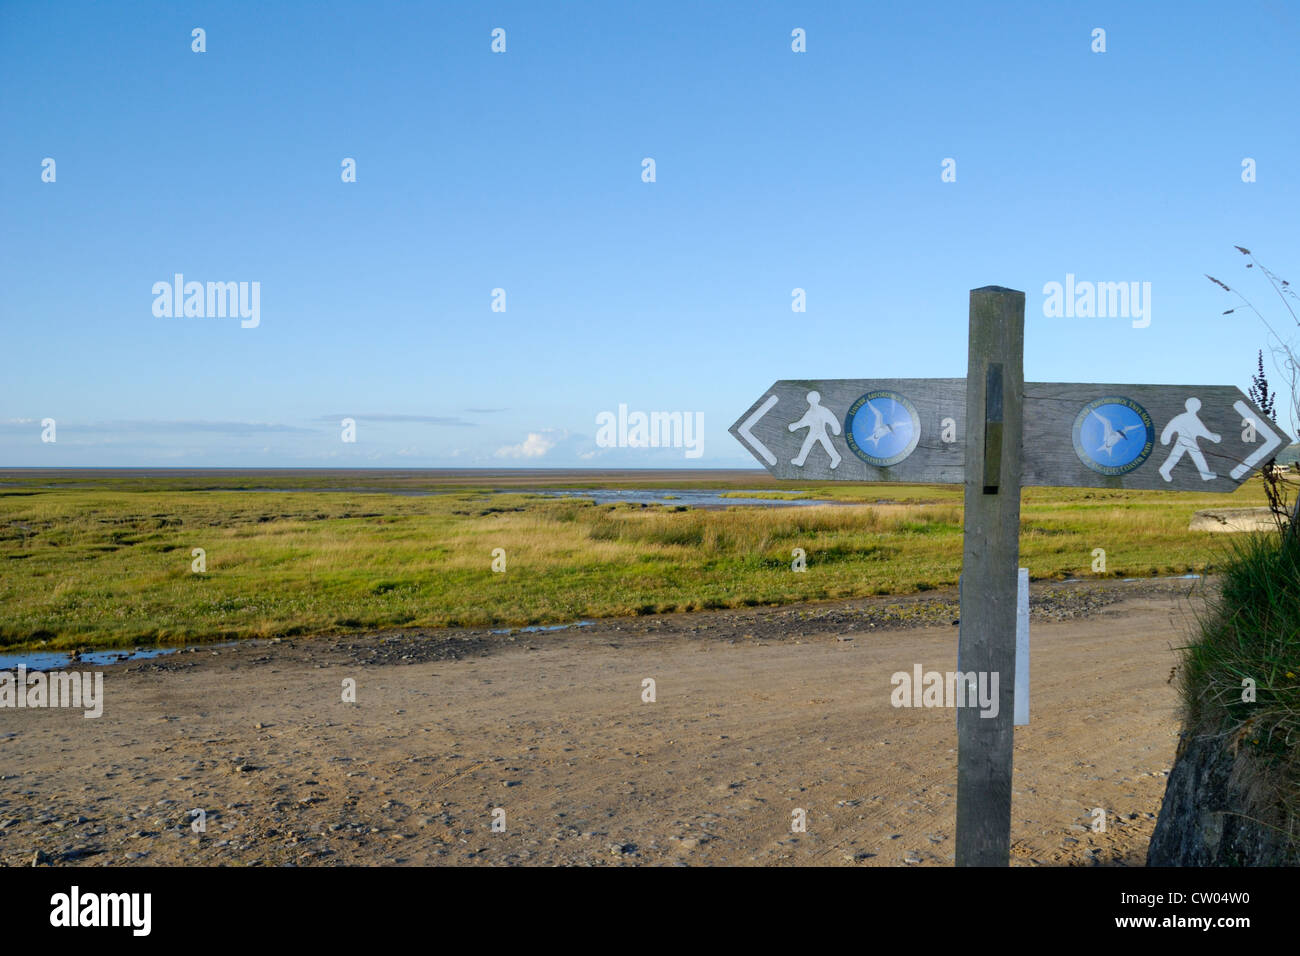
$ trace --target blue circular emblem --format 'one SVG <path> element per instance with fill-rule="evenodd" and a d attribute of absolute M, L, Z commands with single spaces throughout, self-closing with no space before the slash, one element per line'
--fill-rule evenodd
<path fill-rule="evenodd" d="M 916 447 L 920 436 L 919 416 L 913 404 L 904 396 L 892 390 L 883 389 L 865 393 L 850 406 L 845 418 L 845 435 L 848 446 L 857 457 L 871 465 L 881 467 L 894 465 L 908 457 Z"/>
<path fill-rule="evenodd" d="M 1155 431 L 1152 418 L 1143 406 L 1125 397 L 1109 396 L 1092 400 L 1079 411 L 1073 426 L 1073 444 L 1077 455 L 1087 467 L 1104 475 L 1117 476 L 1128 474 L 1143 464 L 1154 449 Z"/>

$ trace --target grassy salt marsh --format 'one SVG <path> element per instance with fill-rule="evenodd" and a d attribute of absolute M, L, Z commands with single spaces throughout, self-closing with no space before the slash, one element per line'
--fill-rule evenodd
<path fill-rule="evenodd" d="M 516 626 L 602 617 L 916 592 L 955 585 L 961 564 L 961 487 L 780 483 L 755 474 L 583 477 L 575 474 L 526 478 L 408 475 L 373 478 L 307 473 L 130 476 L 9 472 L 0 480 L 0 646 L 57 648 L 179 643 L 421 626 Z M 1225 559 L 1223 536 L 1188 531 L 1188 520 L 1200 508 L 1264 504 L 1254 482 L 1230 496 L 1072 489 L 1027 489 L 1022 496 L 1021 562 L 1036 579 L 1092 576 L 1093 549 L 1106 549 L 1106 577 L 1210 572 Z M 837 503 L 784 508 L 611 504 L 530 495 L 532 487 L 708 488 L 827 499 Z M 790 570 L 795 547 L 807 551 L 807 573 Z M 206 552 L 206 573 L 191 572 L 195 547 Z M 506 572 L 492 572 L 493 549 L 506 552 Z M 348 490 L 378 483 L 397 493 Z"/>

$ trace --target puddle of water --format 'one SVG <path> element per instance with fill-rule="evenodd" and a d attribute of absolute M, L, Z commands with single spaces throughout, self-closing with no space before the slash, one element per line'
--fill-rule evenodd
<path fill-rule="evenodd" d="M 28 672 L 84 668 L 88 665 L 104 666 L 119 663 L 149 659 L 174 654 L 191 648 L 159 648 L 111 649 L 84 653 L 74 661 L 70 652 L 25 652 L 13 654 L 0 654 L 0 670 L 13 670 L 24 665 Z M 222 644 L 203 645 L 204 649 L 232 646 L 230 641 Z"/>
<path fill-rule="evenodd" d="M 1159 577 L 1126 578 L 1121 580 L 1122 583 L 1133 582 L 1152 581 L 1175 580 L 1193 580 L 1203 578 L 1201 574 L 1192 573 L 1177 576 Z M 1095 581 L 1098 579 L 1083 579 L 1072 577 L 1063 580 L 1061 583 L 1081 583 L 1085 581 Z"/>
<path fill-rule="evenodd" d="M 592 500 L 599 504 L 622 503 L 696 507 L 707 505 L 720 506 L 738 505 L 779 507 L 834 504 L 830 501 L 814 499 L 788 499 L 753 497 L 743 497 L 747 494 L 760 495 L 759 491 L 741 491 L 693 489 L 574 489 L 555 490 L 545 489 L 520 492 L 545 497 Z"/>
<path fill-rule="evenodd" d="M 518 488 L 484 490 L 488 494 L 520 494 L 554 498 L 571 498 L 592 500 L 598 504 L 620 503 L 678 505 L 690 507 L 743 505 L 765 507 L 790 507 L 849 503 L 830 500 L 805 498 L 791 499 L 745 496 L 765 494 L 757 490 L 703 489 L 539 489 L 522 486 Z M 302 488 L 292 487 L 208 488 L 202 490 L 231 494 L 250 493 L 321 494 L 369 494 L 417 497 L 445 495 L 455 493 L 444 489 L 419 489 L 357 486 L 353 487 Z M 895 503 L 882 498 L 875 503 Z M 14 483 L 0 482 L 0 488 Z"/>
<path fill-rule="evenodd" d="M 838 502 L 819 499 L 786 499 L 743 496 L 764 494 L 756 490 L 741 491 L 702 489 L 540 489 L 521 487 L 516 489 L 493 489 L 489 494 L 521 494 L 552 498 L 568 498 L 591 500 L 598 504 L 620 503 L 677 505 L 690 507 L 735 505 L 777 507 L 835 504 Z M 402 496 L 428 496 L 450 494 L 444 490 L 396 489 L 376 487 L 356 487 L 352 488 L 269 488 L 223 489 L 226 493 L 236 494 L 244 492 L 383 494 Z"/>
<path fill-rule="evenodd" d="M 244 493 L 282 493 L 305 494 L 323 493 L 328 494 L 338 493 L 349 494 L 376 494 L 402 496 L 428 496 L 449 494 L 443 490 L 402 489 L 379 487 L 357 487 L 289 488 L 255 487 L 251 488 L 212 488 L 203 490 L 235 494 Z"/>
<path fill-rule="evenodd" d="M 545 626 L 539 625 L 525 626 L 520 628 L 492 630 L 491 633 L 496 634 L 531 633 L 560 631 L 573 627 L 583 627 L 590 626 L 595 622 L 583 620 L 566 624 L 549 625 Z"/>

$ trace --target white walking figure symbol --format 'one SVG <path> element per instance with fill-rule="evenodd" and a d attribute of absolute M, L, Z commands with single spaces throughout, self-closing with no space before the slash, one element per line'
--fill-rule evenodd
<path fill-rule="evenodd" d="M 1167 483 L 1172 481 L 1172 469 L 1184 455 L 1188 455 L 1196 466 L 1203 481 L 1213 480 L 1218 476 L 1209 469 L 1203 453 L 1198 447 L 1197 440 L 1202 438 L 1218 444 L 1221 440 L 1221 435 L 1210 432 L 1200 420 L 1197 414 L 1201 407 L 1200 399 L 1190 396 L 1185 403 L 1186 411 L 1172 418 L 1161 432 L 1161 445 L 1168 445 L 1173 437 L 1177 436 L 1175 447 L 1158 471 Z"/>
<path fill-rule="evenodd" d="M 799 468 L 804 466 L 806 459 L 814 444 L 820 443 L 831 458 L 831 470 L 836 469 L 842 458 L 835 449 L 826 433 L 828 426 L 834 435 L 839 435 L 841 430 L 838 420 L 830 411 L 820 404 L 820 394 L 816 391 L 810 391 L 806 397 L 809 407 L 807 412 L 797 421 L 787 426 L 791 432 L 803 427 L 809 429 L 798 456 L 790 462 Z"/>

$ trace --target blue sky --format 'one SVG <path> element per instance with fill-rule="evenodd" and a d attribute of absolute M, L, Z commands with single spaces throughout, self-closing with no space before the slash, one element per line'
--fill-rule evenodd
<path fill-rule="evenodd" d="M 8 3 L 0 4 L 0 246 L 4 372 L 0 380 L 0 466 L 736 467 L 754 460 L 725 430 L 776 379 L 964 376 L 968 290 L 993 283 L 1026 291 L 1026 379 L 1247 385 L 1265 330 L 1203 274 L 1239 287 L 1281 328 L 1289 319 L 1265 282 L 1232 247 L 1243 244 L 1278 273 L 1300 283 L 1300 152 L 1294 118 L 1300 12 L 1284 3 L 728 3 Z M 703 413 L 703 457 L 687 461 L 681 449 L 598 448 L 595 416 L 618 408 Z M 155 317 L 153 286 L 179 272 L 189 281 L 259 282 L 261 319 Z M 1122 317 L 1045 317 L 1043 286 L 1071 274 L 1084 281 L 1151 283 L 1149 327 Z M 341 418 L 357 420 L 356 442 L 341 441 Z M 341 182 L 343 158 L 356 159 L 357 182 Z M 57 441 L 41 442 L 41 419 L 56 420 Z M 806 30 L 806 53 L 791 51 L 792 29 Z M 191 51 L 193 28 L 206 30 L 206 53 Z M 491 51 L 493 28 L 506 30 L 506 53 Z M 806 313 L 792 312 L 792 289 L 806 290 Z M 1241 181 L 1245 157 L 1256 160 L 1257 182 Z M 1106 53 L 1092 52 L 1094 28 L 1106 30 Z M 656 182 L 642 181 L 643 158 L 655 159 Z M 956 182 L 941 181 L 944 159 L 956 160 Z M 491 311 L 495 288 L 506 290 L 506 312 Z M 56 181 L 42 182 L 44 158 L 55 159 Z"/>

